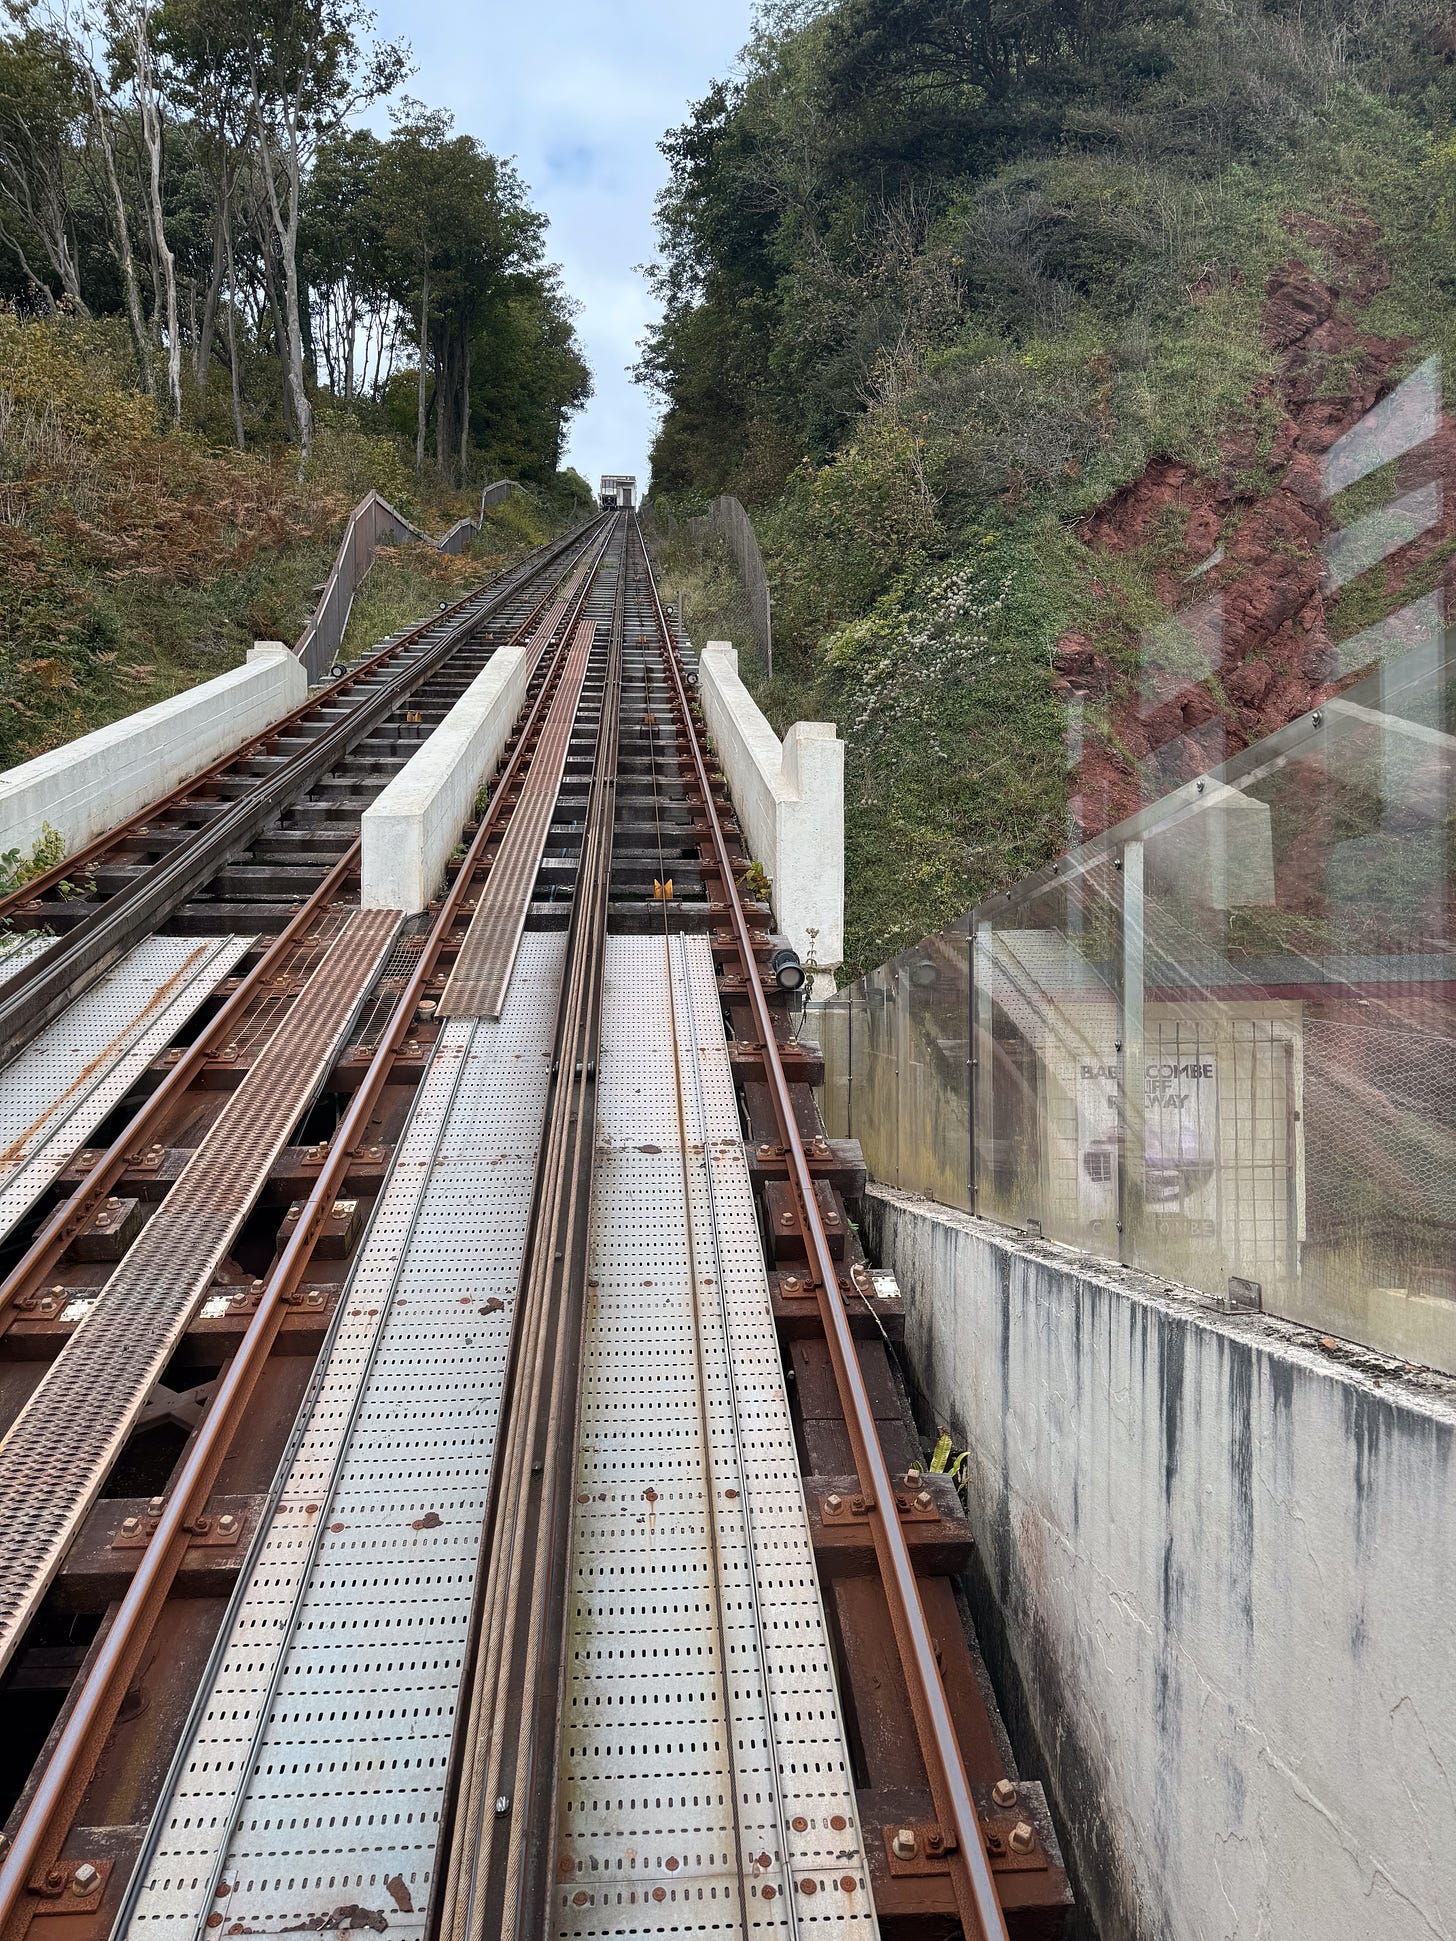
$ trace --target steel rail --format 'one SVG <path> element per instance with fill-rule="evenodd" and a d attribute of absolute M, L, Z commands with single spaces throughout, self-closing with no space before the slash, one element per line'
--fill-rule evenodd
<path fill-rule="evenodd" d="M 565 1625 L 581 1372 L 584 1357 L 592 1171 L 596 1123 L 596 1059 L 600 1041 L 620 730 L 626 561 L 624 545 L 563 988 L 558 1006 L 553 1087 L 503 1391 L 504 1401 L 478 1557 L 477 1588 L 451 1758 L 428 1931 L 433 1941 L 535 1941 L 546 1932 L 554 1872 L 554 1794 L 560 1734 Z"/>
<path fill-rule="evenodd" d="M 486 852 L 511 808 L 510 787 L 528 759 L 568 648 L 571 626 L 584 606 L 592 583 L 589 578 L 580 590 L 551 669 L 528 705 L 513 753 L 366 1071 L 337 1129 L 293 1234 L 269 1274 L 237 1351 L 220 1378 L 208 1409 L 167 1492 L 160 1519 L 84 1679 L 0 1867 L 0 1941 L 19 1941 L 27 1920 L 26 1902 L 54 1866 L 188 1547 L 189 1527 L 203 1511 L 282 1323 L 286 1305 L 302 1281 L 351 1161 L 362 1147 L 372 1113 L 410 1030 L 440 956 L 460 923 L 467 895 L 486 860 Z"/>
<path fill-rule="evenodd" d="M 275 813 L 314 784 L 438 668 L 480 627 L 487 613 L 467 613 L 394 680 L 371 695 L 207 825 L 127 889 L 117 893 L 0 988 L 0 1065 L 22 1048 L 77 995 L 84 982 L 101 974 L 141 937 L 151 933 L 259 833 Z M 507 591 L 490 604 L 498 607 L 510 596 Z"/>
<path fill-rule="evenodd" d="M 760 1039 L 792 1196 L 868 1515 L 914 1719 L 938 1820 L 955 1843 L 948 1855 L 961 1922 L 969 1941 L 1006 1941 L 1007 1931 L 907 1542 L 896 1508 L 896 1485 L 881 1446 L 838 1275 L 819 1213 L 813 1183 L 727 843 L 677 655 L 649 559 L 647 585 L 663 662 L 673 689 L 674 704 L 702 800 L 741 965 L 744 987 Z"/>
<path fill-rule="evenodd" d="M 547 550 L 532 554 L 405 631 L 347 669 L 343 675 L 312 690 L 297 707 L 118 824 L 98 835 L 65 859 L 0 899 L 0 925 L 5 923 L 63 882 L 83 880 L 103 857 L 176 807 L 181 806 L 231 769 L 247 763 L 275 741 L 399 656 L 445 620 L 453 619 L 494 591 L 499 602 L 523 587 L 562 552 L 581 540 L 589 527 L 582 526 Z"/>
<path fill-rule="evenodd" d="M 193 1042 L 136 1115 L 87 1174 L 83 1183 L 53 1213 L 0 1286 L 0 1318 L 17 1301 L 40 1290 L 68 1247 L 90 1224 L 126 1168 L 128 1155 L 151 1144 L 173 1103 L 189 1087 L 217 1045 L 227 1042 L 227 1034 L 312 922 L 358 867 L 361 845 L 357 839 L 240 983 L 207 1029 Z M 551 585 L 516 631 L 525 635 L 549 607 L 559 586 L 579 562 L 574 558 L 566 573 Z"/>

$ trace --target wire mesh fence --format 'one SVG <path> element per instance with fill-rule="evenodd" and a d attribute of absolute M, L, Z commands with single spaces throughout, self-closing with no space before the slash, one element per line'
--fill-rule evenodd
<path fill-rule="evenodd" d="M 772 679 L 772 599 L 763 556 L 747 512 L 737 498 L 725 495 L 714 499 L 706 515 L 689 518 L 686 523 L 691 534 L 698 539 L 711 532 L 725 542 L 735 562 L 747 596 L 749 619 L 757 649 L 768 677 Z"/>

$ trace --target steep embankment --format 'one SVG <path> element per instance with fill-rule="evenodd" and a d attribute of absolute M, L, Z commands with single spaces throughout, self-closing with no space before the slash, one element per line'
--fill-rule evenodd
<path fill-rule="evenodd" d="M 331 563 L 348 509 L 373 485 L 426 527 L 440 530 L 473 507 L 469 495 L 445 491 L 422 503 L 391 438 L 369 436 L 350 426 L 321 426 L 308 471 L 300 478 L 295 454 L 217 450 L 196 433 L 159 431 L 154 403 L 136 390 L 113 327 L 66 317 L 24 322 L 0 310 L 0 769 L 239 664 L 254 638 L 297 638 Z M 550 515 L 530 501 L 514 500 L 491 511 L 487 530 L 470 554 L 445 558 L 420 547 L 387 552 L 358 605 L 349 641 L 358 647 L 434 607 L 548 535 Z"/>
<path fill-rule="evenodd" d="M 1320 460 L 1337 438 L 1430 357 L 1433 392 L 1456 341 L 1456 38 L 1423 0 L 1397 0 L 1354 23 L 1338 8 L 1285 9 L 1257 0 L 1114 8 L 1090 35 L 1085 7 L 998 11 L 995 42 L 949 38 L 931 0 L 839 0 L 754 43 L 740 78 L 711 92 L 665 146 L 674 171 L 662 211 L 662 316 L 644 364 L 668 404 L 653 461 L 670 577 L 684 582 L 694 633 L 744 633 L 717 559 L 695 562 L 669 519 L 729 490 L 751 508 L 774 588 L 776 681 L 745 667 L 778 725 L 806 713 L 836 720 L 847 738 L 848 971 L 863 970 L 1151 798 L 1305 711 L 1401 639 L 1400 610 L 1442 582 L 1453 547 L 1449 491 L 1434 520 L 1389 513 L 1389 553 L 1326 579 L 1322 556 L 1332 532 L 1445 478 L 1453 446 L 1446 418 L 1420 448 L 1328 495 Z"/>
<path fill-rule="evenodd" d="M 1443 414 L 1433 438 L 1412 422 L 1413 448 L 1361 494 L 1340 498 L 1338 523 L 1322 462 L 1338 439 L 1365 419 L 1418 349 L 1417 340 L 1364 328 L 1374 299 L 1391 286 L 1377 226 L 1353 207 L 1336 222 L 1292 211 L 1282 221 L 1293 241 L 1318 250 L 1332 274 L 1320 275 L 1301 254 L 1275 265 L 1266 281 L 1261 337 L 1273 367 L 1250 392 L 1243 425 L 1219 439 L 1220 466 L 1211 473 L 1161 457 L 1077 525 L 1077 537 L 1096 560 L 1155 555 L 1152 590 L 1177 627 L 1135 631 L 1114 611 L 1099 625 L 1068 631 L 1056 645 L 1057 692 L 1092 710 L 1074 774 L 1073 812 L 1079 833 L 1094 834 L 1159 794 L 1302 715 L 1336 690 L 1360 678 L 1390 650 L 1391 639 L 1366 636 L 1365 625 L 1454 579 L 1456 426 Z M 1329 589 L 1322 553 L 1331 533 L 1363 512 L 1434 484 L 1439 494 L 1437 514 L 1362 583 Z M 1406 529 L 1392 513 L 1388 538 L 1398 540 Z"/>

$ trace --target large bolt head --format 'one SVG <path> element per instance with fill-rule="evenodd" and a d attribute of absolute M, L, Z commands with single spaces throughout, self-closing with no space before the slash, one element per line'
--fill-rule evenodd
<path fill-rule="evenodd" d="M 90 1895 L 100 1883 L 100 1871 L 90 1862 L 81 1862 L 74 1870 L 72 1878 L 73 1891 L 79 1895 Z"/>
<path fill-rule="evenodd" d="M 1008 1835 L 1008 1843 L 1013 1851 L 1023 1854 L 1031 1852 L 1036 1844 L 1034 1830 L 1029 1822 L 1019 1820 Z"/>
<path fill-rule="evenodd" d="M 918 1848 L 917 1838 L 914 1829 L 909 1827 L 900 1827 L 892 1838 L 892 1849 L 895 1856 L 903 1861 L 908 1861 L 915 1858 Z"/>
<path fill-rule="evenodd" d="M 1015 1783 L 1006 1777 L 997 1781 L 993 1787 L 992 1794 L 994 1802 L 998 1807 L 1007 1808 L 1015 1805 L 1017 1800 L 1017 1789 Z"/>
<path fill-rule="evenodd" d="M 831 1493 L 825 1497 L 824 1508 L 829 1514 L 837 1514 L 842 1506 L 842 1497 L 835 1493 Z"/>

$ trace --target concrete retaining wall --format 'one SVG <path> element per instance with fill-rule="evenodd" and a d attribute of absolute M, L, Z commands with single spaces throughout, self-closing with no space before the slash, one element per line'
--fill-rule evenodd
<path fill-rule="evenodd" d="M 440 725 L 362 816 L 361 907 L 395 909 L 411 914 L 423 910 L 434 896 L 480 787 L 493 772 L 524 701 L 528 683 L 528 656 L 524 647 L 499 648 Z"/>
<path fill-rule="evenodd" d="M 737 651 L 727 642 L 709 642 L 700 657 L 699 676 L 704 715 L 752 853 L 772 880 L 772 904 L 779 926 L 805 962 L 812 959 L 824 974 L 838 966 L 843 956 L 844 865 L 844 746 L 829 723 L 800 722 L 791 727 L 782 744 L 739 677 Z M 832 990 L 832 979 L 820 976 L 816 996 Z"/>
<path fill-rule="evenodd" d="M 0 851 L 16 847 L 29 853 L 48 822 L 63 838 L 69 855 L 256 736 L 307 699 L 307 679 L 301 664 L 283 643 L 259 643 L 240 667 L 70 742 L 0 775 Z"/>
<path fill-rule="evenodd" d="M 979 1551 L 971 1600 L 1014 1735 L 1030 1739 L 1057 1803 L 1081 1887 L 1106 1941 L 1211 1941 L 1337 1935 L 1379 1941 L 1456 1936 L 1456 1383 L 1259 1316 L 1223 1315 L 1211 1303 L 908 1197 L 874 1188 L 865 1205 L 870 1228 L 909 1300 L 908 1355 L 931 1410 L 971 1452 L 970 1514 Z"/>

